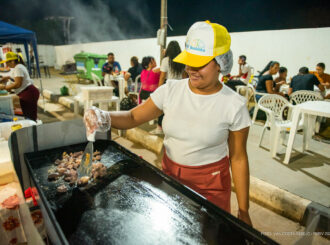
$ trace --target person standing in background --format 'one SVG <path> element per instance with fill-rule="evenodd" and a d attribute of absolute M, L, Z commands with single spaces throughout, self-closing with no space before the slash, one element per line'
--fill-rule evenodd
<path fill-rule="evenodd" d="M 12 76 L 14 82 L 8 85 L 7 82 L 12 77 L 5 77 L 0 80 L 0 90 L 5 90 L 9 91 L 13 90 L 18 96 L 24 117 L 36 121 L 37 119 L 37 103 L 40 95 L 39 91 L 33 84 L 33 80 L 31 79 L 27 69 L 24 65 L 23 61 L 19 55 L 13 52 L 7 52 L 6 55 L 6 60 L 0 62 L 4 63 L 5 62 L 7 66 L 13 69 Z"/>
<path fill-rule="evenodd" d="M 165 83 L 166 79 L 181 79 L 186 77 L 185 74 L 184 70 L 185 66 L 182 64 L 174 62 L 173 60 L 177 55 L 181 53 L 181 49 L 178 42 L 176 41 L 171 41 L 168 45 L 166 51 L 165 50 L 165 55 L 162 61 L 161 60 L 160 73 L 159 86 L 160 86 Z"/>
<path fill-rule="evenodd" d="M 181 53 L 181 49 L 178 42 L 176 41 L 171 41 L 168 45 L 163 59 L 161 63 L 160 72 L 160 77 L 158 86 L 159 86 L 163 85 L 166 81 L 168 79 L 180 80 L 180 79 L 188 77 L 184 70 L 185 68 L 184 64 L 177 63 L 173 61 L 174 58 Z M 158 118 L 157 123 L 157 128 L 149 132 L 152 134 L 163 134 L 162 125 L 163 115 L 162 115 Z"/>
<path fill-rule="evenodd" d="M 158 86 L 160 74 L 160 68 L 157 68 L 157 65 L 155 59 L 151 56 L 147 56 L 142 59 L 142 65 L 143 69 L 141 73 L 141 87 L 139 99 L 139 104 L 144 100 L 148 99 L 150 96 L 150 94 L 156 90 Z"/>

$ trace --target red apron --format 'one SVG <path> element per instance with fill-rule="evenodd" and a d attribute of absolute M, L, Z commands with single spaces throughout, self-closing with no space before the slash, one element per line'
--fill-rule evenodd
<path fill-rule="evenodd" d="M 192 166 L 182 165 L 175 162 L 170 159 L 166 154 L 165 151 L 162 162 L 162 168 L 164 173 L 176 179 L 183 184 L 187 186 L 197 192 L 203 196 L 209 201 L 218 206 L 222 209 L 230 213 L 231 180 L 229 168 L 229 160 L 227 156 L 217 162 L 205 165 L 199 166 Z"/>

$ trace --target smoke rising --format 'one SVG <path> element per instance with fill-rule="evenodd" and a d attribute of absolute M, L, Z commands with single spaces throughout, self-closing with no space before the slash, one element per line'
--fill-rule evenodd
<path fill-rule="evenodd" d="M 65 42 L 64 23 L 57 17 L 62 16 L 72 17 L 70 28 L 70 43 L 80 43 L 115 40 L 138 38 L 154 36 L 156 32 L 150 23 L 149 16 L 149 9 L 146 1 L 140 0 L 122 0 L 118 1 L 104 0 L 37 0 L 31 1 L 18 0 L 9 2 L 6 7 L 8 11 L 13 11 L 24 20 L 17 21 L 8 15 L 9 20 L 4 20 L 23 27 L 36 31 L 38 37 L 39 43 L 60 44 Z"/>

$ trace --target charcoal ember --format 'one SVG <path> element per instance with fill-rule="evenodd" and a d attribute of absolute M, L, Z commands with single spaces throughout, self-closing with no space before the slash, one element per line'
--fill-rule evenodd
<path fill-rule="evenodd" d="M 79 186 L 83 186 L 87 184 L 88 184 L 88 182 L 90 178 L 88 176 L 84 176 L 80 178 L 79 178 L 77 182 L 78 187 Z"/>
<path fill-rule="evenodd" d="M 50 173 L 48 176 L 48 180 L 50 181 L 57 180 L 60 176 L 60 174 L 56 172 L 54 173 Z"/>
<path fill-rule="evenodd" d="M 57 188 L 57 192 L 60 193 L 64 193 L 68 191 L 67 187 L 63 184 L 63 185 L 58 186 Z"/>
<path fill-rule="evenodd" d="M 105 176 L 107 173 L 107 169 L 101 162 L 97 162 L 92 165 L 92 170 L 91 172 L 93 179 L 101 178 Z"/>

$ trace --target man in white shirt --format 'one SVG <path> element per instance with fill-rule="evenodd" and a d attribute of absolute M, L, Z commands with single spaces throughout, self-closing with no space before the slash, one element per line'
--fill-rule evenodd
<path fill-rule="evenodd" d="M 245 83 L 246 84 L 248 84 L 249 80 L 251 76 L 251 69 L 250 65 L 246 63 L 246 57 L 245 55 L 241 55 L 240 57 L 239 55 L 238 65 L 239 63 L 239 74 L 235 76 L 232 77 L 233 81 L 235 79 L 239 79 Z"/>

